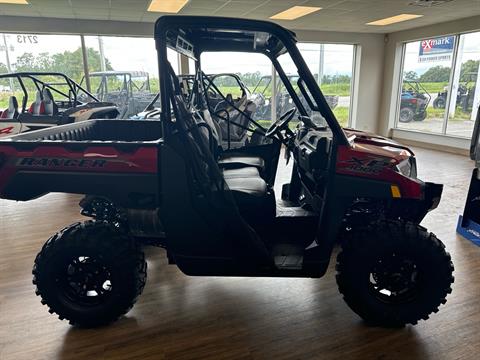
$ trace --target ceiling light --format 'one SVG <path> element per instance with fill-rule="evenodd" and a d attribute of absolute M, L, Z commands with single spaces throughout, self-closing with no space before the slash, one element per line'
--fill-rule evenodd
<path fill-rule="evenodd" d="M 366 25 L 368 25 L 383 26 L 392 24 L 414 19 L 425 16 L 423 15 L 411 14 L 402 14 L 398 15 L 382 19 L 367 23 Z"/>
<path fill-rule="evenodd" d="M 148 8 L 148 11 L 153 12 L 173 13 L 177 13 L 187 4 L 189 0 L 152 0 Z"/>
<path fill-rule="evenodd" d="M 412 2 L 407 5 L 415 6 L 430 7 L 441 5 L 451 1 L 454 1 L 452 0 L 416 0 Z"/>
<path fill-rule="evenodd" d="M 276 14 L 270 17 L 270 19 L 281 20 L 294 20 L 301 17 L 317 11 L 321 9 L 320 7 L 298 6 L 294 6 L 286 10 Z"/>
<path fill-rule="evenodd" d="M 0 0 L 0 4 L 12 4 L 23 5 L 27 5 L 29 4 L 27 0 Z"/>

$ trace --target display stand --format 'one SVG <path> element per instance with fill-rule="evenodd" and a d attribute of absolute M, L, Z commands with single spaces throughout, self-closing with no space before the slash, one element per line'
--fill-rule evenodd
<path fill-rule="evenodd" d="M 477 114 L 470 150 L 470 157 L 476 161 L 476 167 L 473 171 L 465 207 L 463 215 L 460 216 L 457 225 L 457 233 L 479 246 L 480 246 L 480 109 Z"/>

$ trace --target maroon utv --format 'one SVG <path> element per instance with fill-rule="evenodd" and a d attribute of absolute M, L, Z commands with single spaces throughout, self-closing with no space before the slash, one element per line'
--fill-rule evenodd
<path fill-rule="evenodd" d="M 159 63 L 161 112 L 159 120 L 93 120 L 25 133 L 0 141 L 0 194 L 2 198 L 26 201 L 53 192 L 84 194 L 81 213 L 93 219 L 70 225 L 50 238 L 36 257 L 33 272 L 37 293 L 52 312 L 76 325 L 97 326 L 110 323 L 129 311 L 145 286 L 146 266 L 142 246 L 152 244 L 165 248 L 169 262 L 190 276 L 321 277 L 326 273 L 336 242 L 343 245 L 336 261 L 338 287 L 349 307 L 368 322 L 383 326 L 401 326 L 425 320 L 443 304 L 451 291 L 453 265 L 443 243 L 419 224 L 427 213 L 439 204 L 443 185 L 424 182 L 417 178 L 415 157 L 411 150 L 386 138 L 350 129 L 341 128 L 297 47 L 294 33 L 270 22 L 214 17 L 163 16 L 155 24 L 155 37 Z M 262 138 L 253 145 L 225 150 L 218 118 L 207 105 L 202 68 L 202 52 L 252 52 L 265 55 L 271 62 L 294 104 L 264 131 L 260 128 L 249 130 Z M 195 62 L 195 75 L 191 93 L 185 94 L 167 58 L 167 47 L 175 50 Z M 282 146 L 293 161 L 291 179 L 277 195 L 273 187 Z M 282 66 L 287 60 L 298 75 L 296 87 L 292 85 Z"/>

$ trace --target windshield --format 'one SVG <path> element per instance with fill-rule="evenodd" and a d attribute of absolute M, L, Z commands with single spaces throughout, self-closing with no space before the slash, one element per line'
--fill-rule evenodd
<path fill-rule="evenodd" d="M 314 100 L 310 92 L 304 83 L 304 81 L 296 72 L 296 67 L 290 55 L 287 53 L 280 56 L 278 60 L 284 72 L 286 72 L 285 77 L 299 101 L 305 111 L 305 115 L 309 116 L 315 125 L 320 128 L 328 128 L 328 123 L 317 108 Z M 294 106 L 298 107 L 295 103 L 284 82 L 279 79 L 280 83 L 275 86 L 277 90 L 276 98 L 277 104 L 277 114 L 281 114 L 287 111 Z M 333 104 L 327 98 L 327 102 L 331 109 Z M 277 73 L 277 78 L 281 79 L 280 74 Z M 291 123 L 295 126 L 295 121 Z M 300 112 L 302 110 L 296 109 Z"/>

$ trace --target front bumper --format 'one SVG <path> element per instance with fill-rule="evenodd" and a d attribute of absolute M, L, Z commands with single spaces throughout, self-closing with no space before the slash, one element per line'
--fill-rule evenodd
<path fill-rule="evenodd" d="M 424 185 L 424 202 L 427 212 L 437 208 L 439 204 L 441 197 L 443 189 L 443 184 L 439 184 L 427 182 Z"/>

